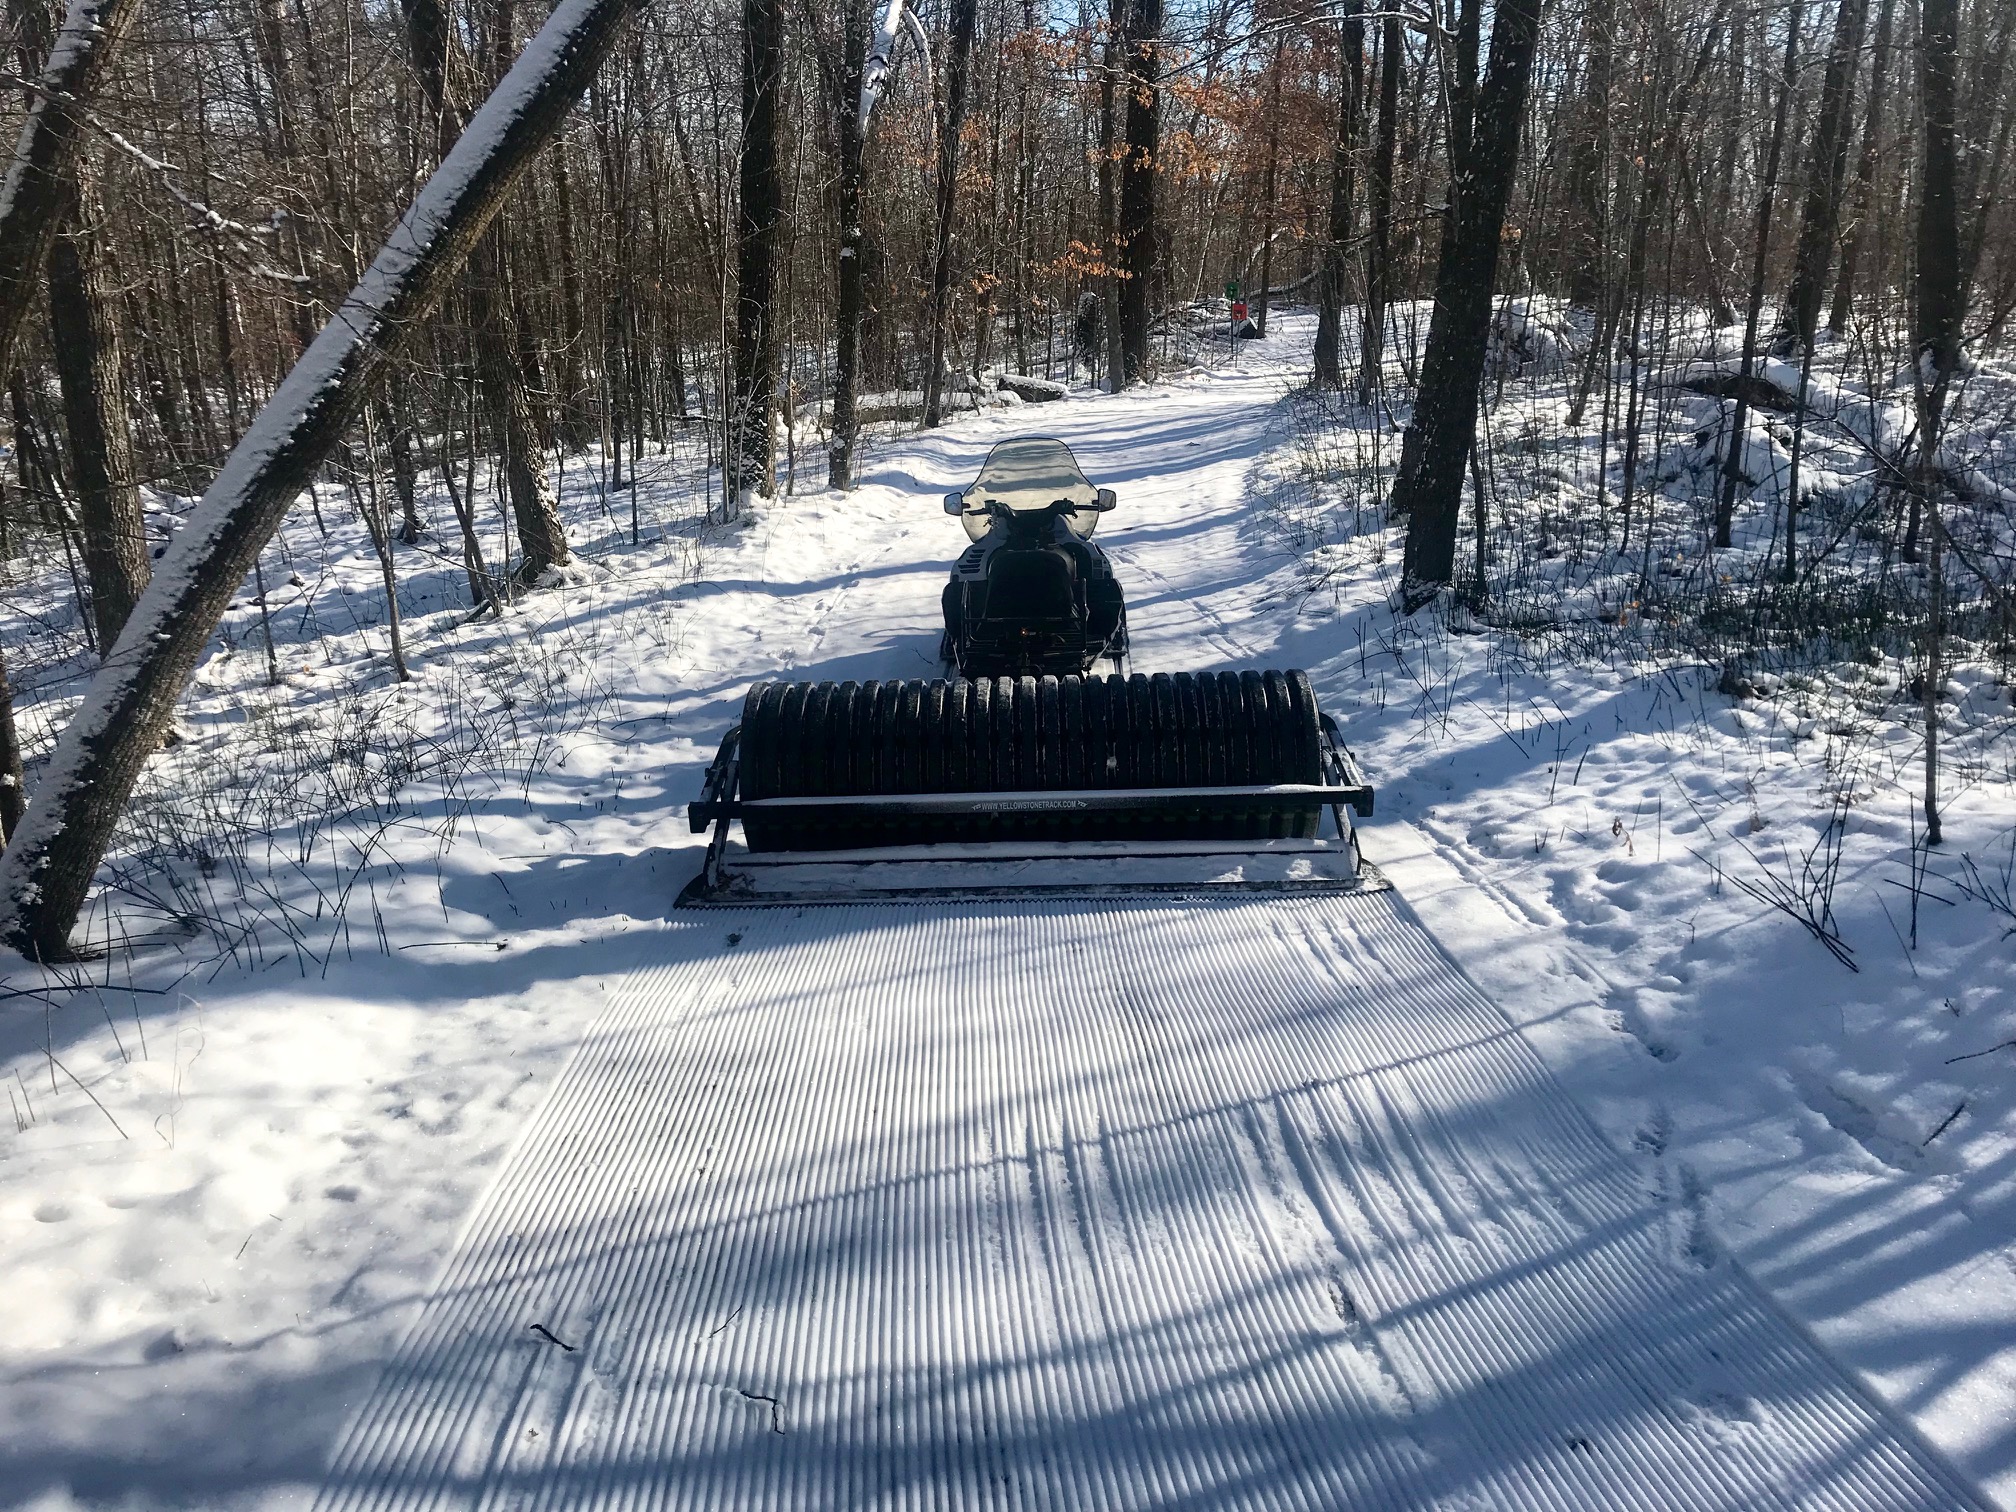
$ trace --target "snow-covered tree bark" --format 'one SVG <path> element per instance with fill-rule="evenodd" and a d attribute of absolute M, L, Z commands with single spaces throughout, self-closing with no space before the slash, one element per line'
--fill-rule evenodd
<path fill-rule="evenodd" d="M 260 413 L 174 541 L 59 741 L 26 816 L 0 859 L 0 939 L 41 960 L 62 958 L 91 881 L 147 757 L 158 748 L 180 694 L 227 605 L 284 514 L 341 438 L 342 430 L 395 345 L 433 310 L 509 191 L 552 137 L 638 0 L 562 0 L 397 225 L 357 285 Z"/>
<path fill-rule="evenodd" d="M 14 348 L 57 231 L 67 173 L 75 159 L 96 93 L 138 8 L 138 0 L 71 0 L 56 42 L 43 69 L 0 191 L 0 374 L 11 371 Z"/>

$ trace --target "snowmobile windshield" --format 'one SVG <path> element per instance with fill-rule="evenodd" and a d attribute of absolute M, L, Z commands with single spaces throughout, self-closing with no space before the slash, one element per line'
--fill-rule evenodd
<path fill-rule="evenodd" d="M 1060 500 L 1069 499 L 1075 510 L 1062 517 L 1079 537 L 1091 536 L 1098 520 L 1097 490 L 1083 473 L 1069 447 L 1059 439 L 1044 437 L 1019 437 L 1000 442 L 991 450 L 975 482 L 966 491 L 966 511 L 961 518 L 969 537 L 978 541 L 990 528 L 985 506 L 991 503 L 1016 511 L 1042 511 Z"/>

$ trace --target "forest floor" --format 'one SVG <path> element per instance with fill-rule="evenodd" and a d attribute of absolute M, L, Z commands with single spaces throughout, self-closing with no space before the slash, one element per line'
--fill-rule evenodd
<path fill-rule="evenodd" d="M 313 1486 L 344 1422 L 408 1328 L 500 1164 L 699 864 L 683 808 L 754 678 L 936 676 L 939 583 L 963 540 L 937 504 L 1003 435 L 1055 432 L 1121 501 L 1100 532 L 1128 592 L 1136 670 L 1301 665 L 1379 791 L 1364 849 L 1653 1191 L 1704 1214 L 1709 1230 L 1831 1353 L 2005 1506 L 2016 1507 L 2016 814 L 2009 693 L 1984 661 L 1959 665 L 1945 845 L 1916 844 L 1919 723 L 1898 664 L 1846 662 L 1718 693 L 1719 667 L 1596 639 L 1572 654 L 1443 613 L 1399 620 L 1389 607 L 1398 532 L 1311 484 L 1290 388 L 1305 365 L 1311 321 L 1289 315 L 1234 363 L 1124 395 L 989 412 L 878 446 L 852 495 L 801 491 L 721 528 L 698 519 L 696 463 L 607 498 L 586 468 L 562 481 L 580 568 L 499 620 L 469 621 L 450 532 L 401 557 L 411 683 L 391 680 L 378 561 L 339 488 L 294 515 L 265 565 L 266 618 L 250 585 L 186 703 L 181 742 L 159 757 L 87 930 L 106 953 L 63 976 L 12 963 L 0 1047 L 15 1116 L 0 1138 L 0 1254 L 13 1304 L 0 1346 L 0 1501 L 38 1507 L 279 1504 Z M 87 662 L 50 571 L 0 605 L 8 648 L 31 645 L 29 742 L 43 746 Z M 1321 511 L 1351 513 L 1350 530 L 1311 527 Z"/>

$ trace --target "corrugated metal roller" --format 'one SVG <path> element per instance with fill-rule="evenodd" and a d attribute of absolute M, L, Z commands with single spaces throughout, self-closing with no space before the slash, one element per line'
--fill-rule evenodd
<path fill-rule="evenodd" d="M 745 800 L 948 793 L 1024 793 L 1317 784 L 1324 779 L 1319 713 L 1310 683 L 1300 670 L 1096 677 L 1054 676 L 964 680 L 760 683 L 747 695 L 739 737 L 740 793 Z M 1153 840 L 1307 838 L 1317 833 L 1321 804 L 1313 798 L 1303 805 L 1239 811 L 1222 803 L 1129 812 L 1126 807 L 1016 807 L 986 814 L 816 809 L 743 813 L 744 840 L 752 851 L 825 850 L 896 844 L 1017 838 Z"/>

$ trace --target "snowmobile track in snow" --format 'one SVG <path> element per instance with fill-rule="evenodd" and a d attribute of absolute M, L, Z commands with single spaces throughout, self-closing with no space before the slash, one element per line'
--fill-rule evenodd
<path fill-rule="evenodd" d="M 320 1504 L 327 1509 L 594 1508 L 1902 1508 L 1976 1506 L 1969 1492 L 1719 1255 L 1688 1200 L 1606 1146 L 1507 1020 L 1456 971 L 1393 893 L 1333 897 L 724 911 L 677 917 L 575 1056 L 478 1208 L 410 1335 L 342 1439 Z"/>

